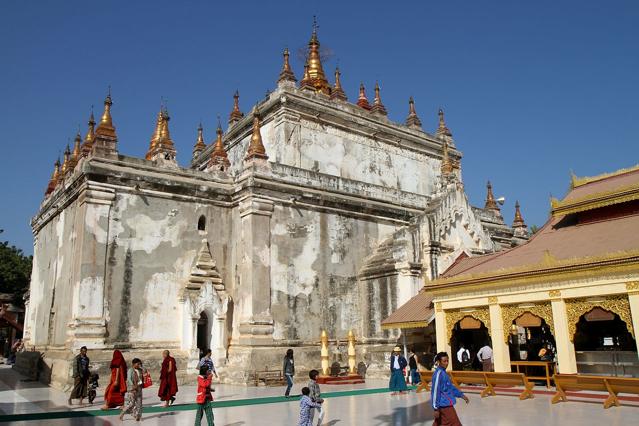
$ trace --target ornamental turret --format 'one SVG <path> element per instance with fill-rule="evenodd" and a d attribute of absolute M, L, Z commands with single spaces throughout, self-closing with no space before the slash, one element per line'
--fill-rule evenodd
<path fill-rule="evenodd" d="M 288 84 L 294 86 L 297 80 L 293 72 L 289 62 L 289 56 L 290 54 L 288 48 L 286 48 L 283 53 L 283 67 L 279 75 L 278 84 Z"/>
<path fill-rule="evenodd" d="M 70 160 L 68 165 L 69 173 L 72 173 L 79 161 L 81 157 L 81 149 L 82 139 L 79 130 L 74 140 L 74 148 L 71 154 Z"/>
<path fill-rule="evenodd" d="M 520 209 L 520 205 L 518 201 L 516 201 L 515 206 L 515 215 L 514 220 L 512 226 L 514 233 L 514 237 L 527 238 L 528 236 L 528 230 L 521 213 Z"/>
<path fill-rule="evenodd" d="M 81 153 L 84 158 L 90 155 L 95 137 L 95 121 L 93 113 L 93 109 L 92 109 L 88 123 L 88 128 L 87 133 L 85 136 L 84 141 L 81 148 Z"/>
<path fill-rule="evenodd" d="M 230 161 L 228 160 L 228 156 L 225 150 L 223 142 L 223 133 L 222 128 L 218 119 L 218 124 L 216 134 L 217 135 L 213 150 L 209 159 L 208 168 L 223 171 L 227 170 L 230 166 Z"/>
<path fill-rule="evenodd" d="M 201 122 L 200 123 L 197 130 L 197 139 L 193 149 L 193 159 L 195 159 L 200 153 L 206 149 L 206 145 L 204 141 L 203 132 L 203 128 Z"/>
<path fill-rule="evenodd" d="M 380 93 L 380 88 L 378 83 L 376 81 L 375 88 L 375 95 L 373 104 L 370 110 L 373 113 L 386 116 L 387 115 L 387 111 L 383 104 L 382 103 Z"/>
<path fill-rule="evenodd" d="M 237 122 L 244 117 L 244 114 L 240 111 L 239 104 L 239 92 L 237 89 L 233 96 L 234 100 L 234 103 L 233 108 L 229 116 L 229 120 L 228 122 L 230 126 L 231 126 Z"/>
<path fill-rule="evenodd" d="M 308 51 L 307 62 L 309 66 L 308 70 L 311 84 L 316 91 L 329 95 L 331 90 L 328 82 L 325 76 L 321 62 L 320 55 L 320 44 L 317 35 L 317 23 L 314 16 L 313 25 L 313 29 L 311 38 L 308 44 Z"/>
<path fill-rule="evenodd" d="M 445 122 L 444 111 L 440 108 L 438 112 L 439 120 L 438 127 L 436 131 L 436 135 L 440 140 L 444 140 L 448 141 L 449 145 L 454 146 L 451 132 L 447 126 Z"/>
<path fill-rule="evenodd" d="M 45 196 L 47 196 L 52 193 L 55 189 L 58 183 L 60 170 L 60 163 L 59 158 L 55 161 L 54 165 L 54 169 L 46 190 L 45 192 Z"/>
<path fill-rule="evenodd" d="M 497 202 L 494 196 L 491 183 L 488 180 L 487 185 L 487 194 L 484 209 L 492 212 L 499 217 L 501 217 L 501 212 Z"/>
<path fill-rule="evenodd" d="M 176 151 L 170 135 L 169 124 L 170 117 L 166 106 L 163 106 L 158 115 L 156 126 L 151 142 L 149 150 L 146 155 L 146 159 L 153 161 L 160 165 L 169 166 L 176 166 Z"/>
<path fill-rule="evenodd" d="M 117 136 L 111 114 L 111 107 L 113 103 L 111 98 L 110 87 L 109 92 L 104 102 L 104 110 L 99 124 L 95 132 L 95 137 L 93 143 L 93 153 L 97 156 L 109 158 L 117 158 Z"/>
<path fill-rule="evenodd" d="M 69 165 L 70 167 L 71 153 L 69 145 L 68 143 L 64 152 L 63 161 L 60 171 L 60 180 L 62 181 L 66 178 L 70 171 Z"/>
<path fill-rule="evenodd" d="M 263 144 L 260 129 L 260 123 L 259 112 L 256 106 L 253 115 L 253 126 L 251 138 L 249 144 L 245 161 L 254 160 L 254 159 L 261 160 L 266 160 L 269 158 L 266 154 L 265 148 Z"/>
<path fill-rule="evenodd" d="M 356 104 L 362 108 L 368 110 L 372 109 L 371 108 L 371 107 L 366 96 L 364 84 L 362 82 L 360 85 L 359 92 L 359 96 Z"/>
<path fill-rule="evenodd" d="M 416 112 L 413 98 L 412 95 L 409 99 L 409 113 L 406 119 L 406 125 L 411 128 L 422 130 L 422 124 Z"/>
<path fill-rule="evenodd" d="M 338 67 L 336 67 L 335 72 L 335 83 L 330 96 L 331 99 L 335 99 L 343 101 L 347 101 L 347 97 L 342 87 L 340 79 L 341 74 Z"/>

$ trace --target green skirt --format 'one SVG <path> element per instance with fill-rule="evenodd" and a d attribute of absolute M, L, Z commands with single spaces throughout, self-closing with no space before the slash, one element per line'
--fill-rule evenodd
<path fill-rule="evenodd" d="M 390 377 L 389 388 L 392 392 L 405 391 L 407 390 L 406 382 L 401 370 L 393 370 Z"/>

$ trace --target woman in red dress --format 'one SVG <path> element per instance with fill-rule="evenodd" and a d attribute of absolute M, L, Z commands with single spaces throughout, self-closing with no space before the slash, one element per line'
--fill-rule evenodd
<path fill-rule="evenodd" d="M 163 353 L 163 360 L 161 369 L 159 390 L 158 391 L 158 395 L 163 402 L 165 407 L 167 407 L 174 402 L 178 389 L 176 373 L 176 362 L 174 358 L 170 356 L 169 351 L 165 350 Z"/>
<path fill-rule="evenodd" d="M 114 350 L 113 357 L 110 365 L 111 371 L 111 376 L 109 384 L 106 389 L 104 398 L 105 402 L 102 409 L 115 408 L 124 404 L 124 397 L 127 390 L 126 379 L 127 381 L 127 367 L 126 362 L 122 354 L 119 350 Z"/>

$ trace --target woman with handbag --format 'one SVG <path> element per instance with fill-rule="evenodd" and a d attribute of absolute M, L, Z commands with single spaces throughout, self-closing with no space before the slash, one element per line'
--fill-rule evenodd
<path fill-rule="evenodd" d="M 213 400 L 211 391 L 212 373 L 206 365 L 200 367 L 198 379 L 198 383 L 196 401 L 198 408 L 195 420 L 195 426 L 200 426 L 203 414 L 206 415 L 208 426 L 214 426 L 214 418 L 210 402 Z"/>
<path fill-rule="evenodd" d="M 142 399 L 143 395 L 142 390 L 144 386 L 144 373 L 142 369 L 142 363 L 140 359 L 134 358 L 132 361 L 132 368 L 128 371 L 127 378 L 127 390 L 128 390 L 126 403 L 123 407 L 121 414 L 119 416 L 120 420 L 123 420 L 125 414 L 130 413 L 137 421 L 141 421 L 142 409 Z"/>

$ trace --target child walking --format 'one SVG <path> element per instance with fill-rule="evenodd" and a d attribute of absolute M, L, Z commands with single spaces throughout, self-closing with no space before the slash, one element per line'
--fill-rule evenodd
<path fill-rule="evenodd" d="M 300 400 L 300 418 L 298 426 L 312 426 L 312 413 L 314 408 L 321 408 L 321 404 L 312 401 L 310 397 L 309 398 L 310 390 L 307 386 L 302 389 L 302 396 Z"/>
<path fill-rule="evenodd" d="M 211 390 L 212 372 L 207 365 L 202 365 L 199 372 L 196 402 L 198 404 L 198 408 L 195 420 L 195 426 L 201 425 L 202 417 L 204 413 L 206 416 L 208 426 L 214 426 L 214 418 L 211 405 L 211 401 L 213 400 Z"/>
<path fill-rule="evenodd" d="M 317 409 L 319 413 L 317 424 L 317 426 L 321 426 L 324 416 L 324 412 L 323 405 L 324 400 L 321 398 L 321 394 L 319 385 L 316 380 L 319 375 L 319 371 L 314 369 L 309 372 L 309 378 L 310 378 L 308 386 L 310 390 L 310 394 L 309 396 L 312 401 L 316 403 L 323 404 Z M 311 421 L 311 425 L 313 420 L 315 410 L 311 410 L 310 415 Z"/>
<path fill-rule="evenodd" d="M 141 421 L 142 411 L 142 401 L 143 397 L 142 393 L 143 385 L 143 378 L 142 363 L 140 359 L 134 358 L 132 361 L 132 368 L 127 373 L 127 400 L 119 416 L 120 420 L 123 420 L 125 414 L 130 412 L 137 421 Z"/>
<path fill-rule="evenodd" d="M 449 358 L 447 352 L 441 352 L 436 355 L 435 362 L 435 370 L 432 377 L 431 397 L 432 405 L 434 412 L 434 419 L 433 426 L 462 426 L 454 407 L 457 398 L 462 398 L 467 404 L 470 400 L 460 390 L 453 385 L 446 371 L 449 363 Z"/>

